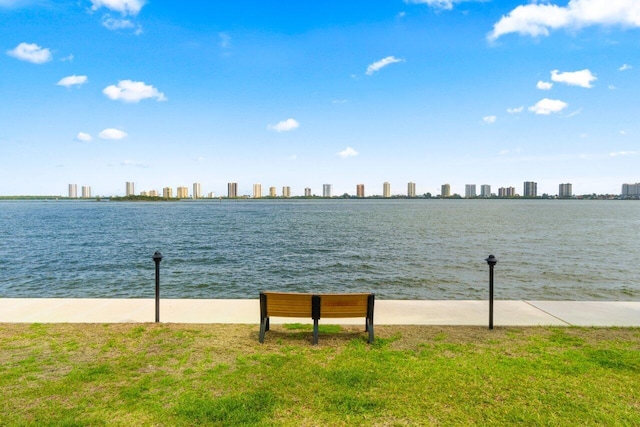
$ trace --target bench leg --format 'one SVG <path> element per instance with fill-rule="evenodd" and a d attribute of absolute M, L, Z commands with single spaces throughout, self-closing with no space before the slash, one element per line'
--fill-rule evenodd
<path fill-rule="evenodd" d="M 314 319 L 313 336 L 313 340 L 312 342 L 314 345 L 318 344 L 318 319 Z"/>
<path fill-rule="evenodd" d="M 263 318 L 265 319 L 261 319 L 260 327 L 259 340 L 260 343 L 264 343 L 265 332 L 270 329 L 269 328 L 269 318 Z"/>
<path fill-rule="evenodd" d="M 367 330 L 369 334 L 368 342 L 369 344 L 373 343 L 374 339 L 374 329 L 373 320 L 371 319 L 367 319 Z"/>

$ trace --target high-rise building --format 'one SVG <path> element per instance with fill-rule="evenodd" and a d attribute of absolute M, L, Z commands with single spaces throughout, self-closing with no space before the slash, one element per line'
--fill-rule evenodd
<path fill-rule="evenodd" d="M 177 198 L 181 199 L 185 199 L 188 198 L 188 188 L 183 186 L 179 186 L 178 188 L 177 186 Z"/>
<path fill-rule="evenodd" d="M 282 197 L 285 198 L 289 198 L 291 193 L 291 190 L 289 186 L 283 186 L 282 191 Z"/>
<path fill-rule="evenodd" d="M 237 198 L 237 183 L 235 182 L 232 182 L 228 183 L 228 198 Z"/>
<path fill-rule="evenodd" d="M 261 184 L 254 184 L 253 187 L 253 198 L 262 198 L 262 189 Z"/>
<path fill-rule="evenodd" d="M 559 188 L 558 197 L 561 198 L 571 198 L 573 195 L 572 188 L 572 184 L 568 183 L 564 184 L 559 184 Z"/>
<path fill-rule="evenodd" d="M 474 184 L 466 184 L 465 187 L 465 197 L 468 198 L 474 198 L 477 196 L 476 189 L 476 185 Z"/>
<path fill-rule="evenodd" d="M 384 198 L 388 198 L 391 197 L 391 193 L 390 184 L 389 182 L 384 182 L 383 185 L 383 196 Z"/>
<path fill-rule="evenodd" d="M 366 197 L 365 196 L 365 189 L 364 184 L 358 184 L 356 189 L 356 193 L 357 197 L 362 198 Z"/>
<path fill-rule="evenodd" d="M 411 198 L 415 198 L 416 196 L 416 184 L 413 182 L 409 182 L 407 186 L 407 197 Z"/>
<path fill-rule="evenodd" d="M 168 199 L 173 198 L 173 189 L 170 187 L 164 187 L 163 190 L 163 198 Z"/>
<path fill-rule="evenodd" d="M 276 197 L 277 197 L 276 187 L 273 186 L 269 188 L 269 197 L 275 198 Z"/>
<path fill-rule="evenodd" d="M 501 197 L 514 197 L 516 196 L 514 187 L 510 187 L 506 188 L 505 187 L 501 187 L 500 189 L 499 187 L 498 196 Z"/>
<path fill-rule="evenodd" d="M 308 187 L 304 189 L 304 193 L 305 197 L 311 197 L 312 193 L 312 192 L 311 188 Z"/>
<path fill-rule="evenodd" d="M 89 186 L 82 186 L 82 198 L 91 198 L 91 187 Z"/>
<path fill-rule="evenodd" d="M 635 197 L 640 196 L 640 183 L 630 184 L 631 183 L 626 183 L 622 185 L 622 194 L 621 192 L 622 197 Z"/>
<path fill-rule="evenodd" d="M 330 184 L 323 184 L 323 197 L 328 198 L 332 197 L 332 185 Z"/>
<path fill-rule="evenodd" d="M 537 197 L 537 183 L 535 182 L 526 181 L 524 184 L 523 193 L 523 197 Z"/>
<path fill-rule="evenodd" d="M 207 196 L 210 199 L 214 198 L 215 196 L 214 192 L 209 192 Z"/>
<path fill-rule="evenodd" d="M 200 183 L 193 183 L 193 191 L 192 195 L 193 199 L 198 199 L 202 198 L 201 185 Z"/>
<path fill-rule="evenodd" d="M 149 194 L 150 197 L 158 197 L 158 191 L 156 190 L 150 190 L 148 194 Z"/>
<path fill-rule="evenodd" d="M 135 194 L 134 183 L 132 182 L 126 182 L 126 196 L 134 196 Z"/>
<path fill-rule="evenodd" d="M 448 183 L 441 186 L 441 197 L 445 198 L 446 197 L 451 197 L 451 192 L 450 183 L 449 185 Z"/>
<path fill-rule="evenodd" d="M 491 197 L 491 187 L 492 186 L 484 184 L 486 185 L 481 185 L 481 197 L 486 198 Z"/>
<path fill-rule="evenodd" d="M 69 184 L 68 187 L 68 197 L 71 198 L 77 198 L 77 184 Z"/>

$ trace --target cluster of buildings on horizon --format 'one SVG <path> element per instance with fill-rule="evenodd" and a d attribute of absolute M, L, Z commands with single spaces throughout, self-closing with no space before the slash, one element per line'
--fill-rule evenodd
<path fill-rule="evenodd" d="M 515 197 L 538 198 L 537 183 L 532 181 L 525 181 L 523 185 L 523 196 L 518 195 L 514 187 L 500 187 L 497 194 L 491 192 L 491 185 L 481 185 L 479 195 L 475 184 L 466 184 L 464 198 L 510 198 Z M 200 183 L 193 183 L 191 196 L 187 187 L 179 186 L 174 197 L 173 188 L 169 187 L 164 187 L 160 195 L 157 190 L 143 191 L 136 195 L 134 182 L 126 182 L 125 191 L 125 196 L 161 197 L 165 199 L 189 199 L 216 198 L 214 193 L 210 192 L 204 198 Z M 291 198 L 291 187 L 283 186 L 279 197 L 275 186 L 269 187 L 268 196 L 263 193 L 261 184 L 253 184 L 253 195 L 239 195 L 237 182 L 230 182 L 227 186 L 227 193 L 226 198 L 252 198 L 256 199 L 265 197 L 274 198 L 278 197 Z M 382 188 L 382 196 L 377 195 L 371 196 L 384 198 L 401 197 L 413 198 L 420 197 L 432 197 L 430 193 L 418 196 L 416 192 L 416 183 L 408 182 L 406 195 L 392 195 L 390 182 L 384 182 Z M 640 198 L 640 183 L 630 184 L 624 183 L 622 187 L 621 198 Z M 552 197 L 563 198 L 574 198 L 572 183 L 561 183 L 557 195 Z M 463 198 L 457 193 L 451 194 L 451 187 L 448 183 L 442 185 L 440 194 L 433 197 L 446 198 Z M 323 184 L 322 198 L 343 197 L 354 197 L 346 193 L 340 196 L 334 196 L 332 192 L 332 184 Z M 68 184 L 68 197 L 73 199 L 78 198 L 77 184 Z M 357 184 L 355 198 L 365 198 L 365 184 Z M 82 198 L 91 198 L 91 186 L 82 186 Z M 304 191 L 304 197 L 321 197 L 313 194 L 311 188 L 307 187 Z M 544 197 L 551 197 L 545 193 Z"/>

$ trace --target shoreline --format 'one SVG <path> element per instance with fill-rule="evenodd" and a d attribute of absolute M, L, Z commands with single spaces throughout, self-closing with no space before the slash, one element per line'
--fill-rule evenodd
<path fill-rule="evenodd" d="M 149 323 L 155 321 L 155 299 L 65 298 L 0 298 L 0 323 Z M 640 301 L 543 301 L 521 300 L 494 300 L 494 326 L 573 326 L 596 327 L 640 327 Z M 387 300 L 381 299 L 375 301 L 374 324 L 379 325 L 432 325 L 487 326 L 489 317 L 489 302 L 485 300 Z M 161 323 L 182 323 L 259 324 L 259 299 L 161 299 L 159 311 Z M 320 319 L 320 324 L 360 325 L 363 319 Z M 312 323 L 311 319 L 273 317 L 272 324 L 295 323 Z"/>

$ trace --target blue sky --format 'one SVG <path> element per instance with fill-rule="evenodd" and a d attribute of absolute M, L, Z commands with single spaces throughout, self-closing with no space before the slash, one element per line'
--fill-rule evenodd
<path fill-rule="evenodd" d="M 640 182 L 640 61 L 640 1 L 580 0 L 546 2 L 426 0 L 273 2 L 269 1 L 189 2 L 126 0 L 0 0 L 0 195 L 66 195 L 69 183 L 92 186 L 93 195 L 123 195 L 126 181 L 135 181 L 137 191 L 201 184 L 203 192 L 226 196 L 227 182 L 237 182 L 240 194 L 251 194 L 253 184 L 260 183 L 263 188 L 290 186 L 294 195 L 302 195 L 305 187 L 320 195 L 324 183 L 332 184 L 334 194 L 355 193 L 356 184 L 364 183 L 367 195 L 381 194 L 383 181 L 391 182 L 392 194 L 405 194 L 408 181 L 416 182 L 417 192 L 439 194 L 441 184 L 450 183 L 453 192 L 464 194 L 464 184 L 490 184 L 493 191 L 512 185 L 521 194 L 523 181 L 537 181 L 539 193 L 557 194 L 559 183 L 572 182 L 574 193 L 619 193 L 622 182 Z"/>

